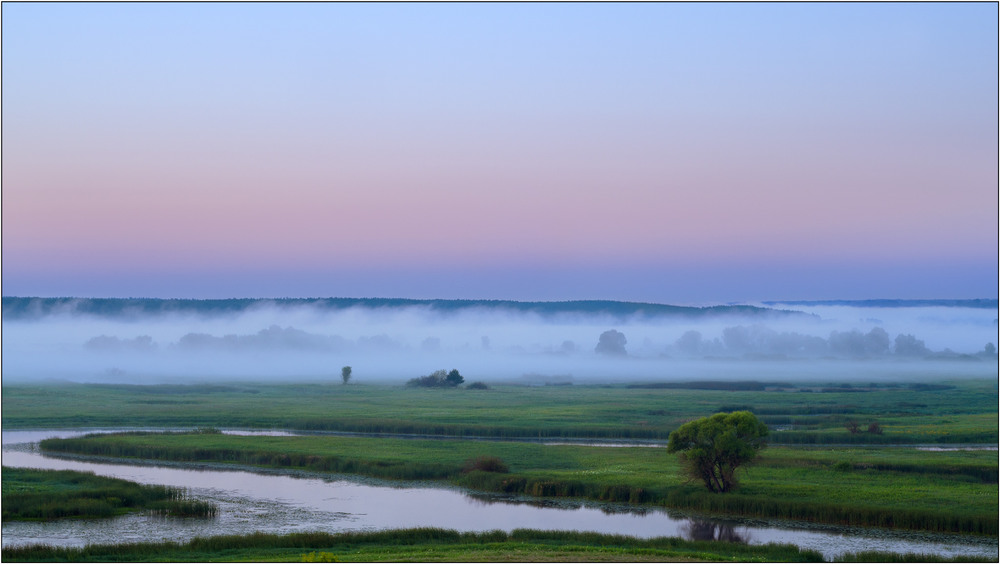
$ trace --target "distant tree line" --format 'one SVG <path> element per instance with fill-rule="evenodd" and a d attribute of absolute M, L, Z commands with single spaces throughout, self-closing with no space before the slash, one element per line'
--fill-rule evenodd
<path fill-rule="evenodd" d="M 167 299 L 145 298 L 49 298 L 4 296 L 2 300 L 2 313 L 5 318 L 29 318 L 58 313 L 72 313 L 111 317 L 171 313 L 198 313 L 202 314 L 237 313 L 256 307 L 271 305 L 286 308 L 314 307 L 331 310 L 354 308 L 380 309 L 418 307 L 441 313 L 448 313 L 469 310 L 495 310 L 553 316 L 578 314 L 605 315 L 621 318 L 672 316 L 693 318 L 737 315 L 761 318 L 812 317 L 801 312 L 742 305 L 696 307 L 649 303 L 590 300 L 541 302 L 527 302 L 503 300 L 427 300 L 392 298 L 296 298 L 274 299 Z"/>
<path fill-rule="evenodd" d="M 947 349 L 937 352 L 930 350 L 923 341 L 911 334 L 898 334 L 893 340 L 882 327 L 875 327 L 866 333 L 856 330 L 842 332 L 833 330 L 827 338 L 793 332 L 779 332 L 762 325 L 741 326 L 725 327 L 721 339 L 706 340 L 697 330 L 686 331 L 674 344 L 673 350 L 683 355 L 694 356 L 731 355 L 774 357 L 814 357 L 833 356 L 853 358 L 869 358 L 893 355 L 900 357 L 936 357 L 940 358 L 961 357 L 974 357 L 996 358 L 996 347 L 991 343 L 987 343 L 982 350 L 974 355 L 961 355 Z"/>

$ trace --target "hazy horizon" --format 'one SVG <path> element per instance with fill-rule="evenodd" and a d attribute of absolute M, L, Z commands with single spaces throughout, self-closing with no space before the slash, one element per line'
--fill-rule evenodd
<path fill-rule="evenodd" d="M 329 307 L 298 301 L 284 303 L 257 300 L 234 309 L 132 309 L 94 311 L 80 310 L 72 299 L 49 309 L 29 305 L 4 315 L 2 371 L 6 382 L 64 381 L 145 384 L 232 381 L 336 381 L 341 366 L 352 365 L 357 383 L 397 383 L 441 369 L 459 368 L 468 381 L 520 383 L 526 385 L 608 383 L 691 380 L 846 381 L 871 382 L 997 376 L 997 307 L 874 307 L 816 304 L 747 311 L 741 308 L 627 313 L 512 309 L 503 305 L 477 304 L 455 309 L 435 309 L 427 305 Z"/>

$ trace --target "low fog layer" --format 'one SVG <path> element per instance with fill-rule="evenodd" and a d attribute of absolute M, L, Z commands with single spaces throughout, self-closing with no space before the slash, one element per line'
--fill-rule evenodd
<path fill-rule="evenodd" d="M 140 307 L 113 314 L 93 313 L 69 303 L 59 307 L 16 309 L 27 302 L 4 298 L 2 361 L 4 382 L 47 381 L 154 383 L 214 380 L 339 381 L 341 366 L 353 366 L 353 381 L 398 383 L 442 369 L 458 368 L 468 382 L 513 382 L 533 385 L 600 382 L 666 381 L 701 379 L 781 381 L 814 379 L 871 381 L 969 376 L 997 376 L 997 308 L 949 306 L 865 307 L 855 305 L 781 304 L 774 307 L 799 313 L 735 308 L 689 311 L 618 309 L 565 308 L 552 315 L 542 309 L 480 306 L 445 309 L 423 305 L 321 307 L 304 302 L 251 302 L 234 308 L 199 311 L 162 309 L 143 313 Z"/>

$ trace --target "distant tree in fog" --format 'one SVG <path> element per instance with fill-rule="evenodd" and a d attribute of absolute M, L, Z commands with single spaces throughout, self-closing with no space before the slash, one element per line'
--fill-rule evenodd
<path fill-rule="evenodd" d="M 125 351 L 148 352 L 156 349 L 156 345 L 150 336 L 138 336 L 133 339 L 121 339 L 115 336 L 100 335 L 92 338 L 84 343 L 84 347 L 91 350 L 104 351 Z"/>
<path fill-rule="evenodd" d="M 891 344 L 889 335 L 885 330 L 880 327 L 874 327 L 865 337 L 867 351 L 873 354 L 884 354 L 888 352 Z"/>
<path fill-rule="evenodd" d="M 826 353 L 827 343 L 823 338 L 791 332 L 785 332 L 779 333 L 763 325 L 757 324 L 750 326 L 740 326 L 728 327 L 723 330 L 723 342 L 728 353 L 758 355 L 803 356 L 818 356 Z M 702 349 L 706 348 L 707 344 L 702 344 Z"/>
<path fill-rule="evenodd" d="M 727 349 L 735 353 L 751 353 L 768 354 L 773 352 L 771 346 L 778 334 L 773 330 L 765 326 L 757 324 L 752 326 L 739 326 L 724 328 L 723 333 L 723 341 Z"/>
<path fill-rule="evenodd" d="M 346 385 L 351 378 L 352 372 L 352 366 L 344 366 L 341 371 L 342 383 Z"/>
<path fill-rule="evenodd" d="M 608 330 L 601 334 L 598 343 L 595 348 L 595 353 L 619 356 L 625 356 L 627 353 L 625 346 L 627 342 L 625 335 L 617 330 Z"/>
<path fill-rule="evenodd" d="M 701 350 L 702 339 L 702 335 L 699 331 L 693 330 L 689 330 L 682 335 L 675 343 L 676 348 L 683 353 L 693 356 L 699 354 Z"/>
<path fill-rule="evenodd" d="M 896 337 L 894 344 L 894 350 L 895 354 L 905 356 L 927 356 L 930 352 L 925 345 L 924 341 L 918 339 L 914 336 L 910 334 L 901 334 Z"/>
<path fill-rule="evenodd" d="M 203 333 L 188 333 L 181 337 L 176 344 L 177 348 L 183 350 L 217 350 L 240 351 L 251 350 L 255 351 L 268 350 L 304 350 L 325 351 L 344 350 L 352 347 L 351 343 L 342 337 L 313 334 L 290 327 L 283 328 L 275 324 L 254 334 L 229 334 L 219 337 Z"/>
<path fill-rule="evenodd" d="M 884 329 L 877 327 L 863 335 L 860 331 L 854 330 L 847 332 L 839 332 L 835 331 L 831 333 L 828 341 L 831 352 L 845 356 L 860 357 L 881 355 L 887 353 L 889 348 L 889 337 Z"/>
<path fill-rule="evenodd" d="M 732 352 L 744 352 L 751 348 L 751 340 L 748 327 L 742 326 L 735 326 L 733 327 L 728 327 L 723 330 L 723 342 L 726 349 Z"/>

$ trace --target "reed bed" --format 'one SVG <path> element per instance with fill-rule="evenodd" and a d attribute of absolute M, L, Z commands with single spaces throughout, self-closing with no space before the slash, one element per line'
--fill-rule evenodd
<path fill-rule="evenodd" d="M 144 485 L 120 479 L 97 476 L 89 472 L 42 470 L 4 467 L 3 472 L 2 521 L 27 520 L 50 520 L 68 518 L 107 518 L 132 511 L 147 510 L 154 514 L 170 517 L 215 517 L 217 509 L 213 504 L 189 499 L 185 490 L 159 485 Z"/>

